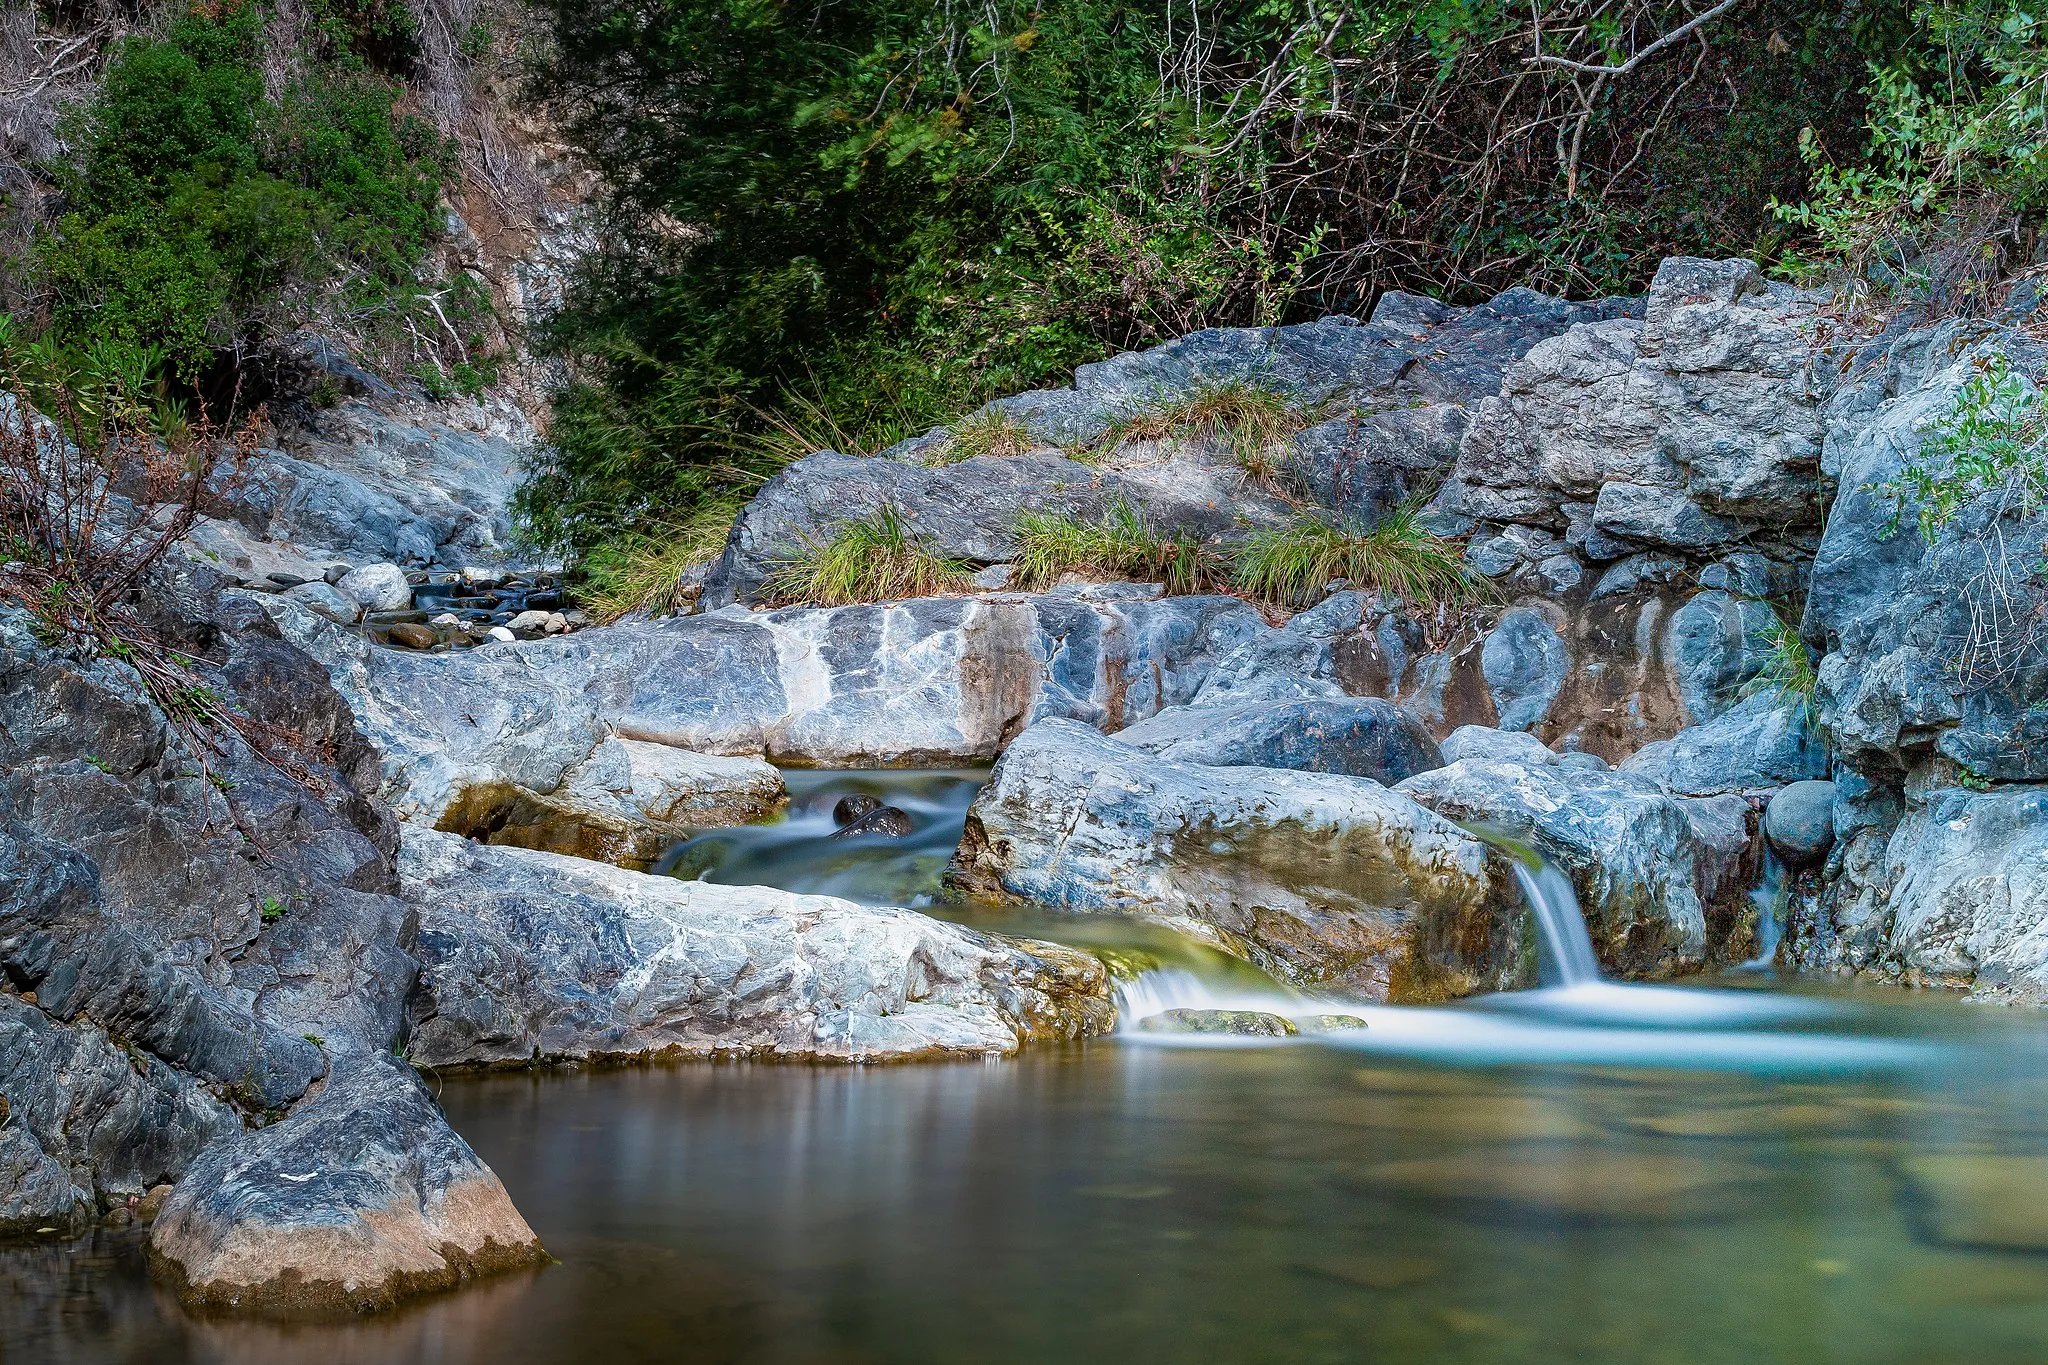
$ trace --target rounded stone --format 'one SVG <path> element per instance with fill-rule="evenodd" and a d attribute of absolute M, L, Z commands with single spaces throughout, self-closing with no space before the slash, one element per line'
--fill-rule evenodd
<path fill-rule="evenodd" d="M 880 808 L 881 804 L 877 797 L 864 793 L 853 793 L 840 798 L 833 808 L 833 818 L 836 824 L 843 826 L 852 824 L 864 818 Z"/>
<path fill-rule="evenodd" d="M 390 627 L 386 634 L 391 644 L 415 650 L 431 649 L 439 641 L 436 633 L 426 626 L 415 623 L 400 623 Z"/>
<path fill-rule="evenodd" d="M 912 822 L 907 813 L 893 806 L 880 806 L 856 821 L 835 832 L 831 838 L 847 838 L 861 836 L 876 836 L 890 838 L 906 838 L 912 831 Z"/>
<path fill-rule="evenodd" d="M 1818 861 L 1827 854 L 1834 840 L 1833 815 L 1835 784 L 1829 781 L 1809 780 L 1788 784 L 1772 798 L 1765 812 L 1764 831 L 1772 846 L 1789 865 L 1804 866 Z"/>
<path fill-rule="evenodd" d="M 356 567 L 343 576 L 335 586 L 370 612 L 405 611 L 412 605 L 411 587 L 400 567 L 389 563 L 376 563 Z"/>
<path fill-rule="evenodd" d="M 1165 1011 L 1140 1020 L 1136 1026 L 1142 1032 L 1177 1034 L 1219 1034 L 1259 1037 L 1283 1037 L 1297 1034 L 1298 1030 L 1294 1023 L 1283 1016 L 1259 1011 L 1179 1008 Z"/>

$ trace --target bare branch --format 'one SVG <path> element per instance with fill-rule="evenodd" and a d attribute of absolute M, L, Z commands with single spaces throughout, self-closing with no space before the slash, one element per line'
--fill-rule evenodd
<path fill-rule="evenodd" d="M 1656 53 L 1681 41 L 1690 34 L 1736 7 L 1740 0 L 1722 0 L 1718 4 L 1635 52 L 1627 61 L 1617 65 L 1583 63 L 1539 52 L 1524 59 L 1524 64 L 1550 67 L 1604 78 L 1628 73 Z"/>

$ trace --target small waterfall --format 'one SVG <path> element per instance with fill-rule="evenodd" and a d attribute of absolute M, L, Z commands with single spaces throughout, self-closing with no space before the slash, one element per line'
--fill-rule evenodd
<path fill-rule="evenodd" d="M 1175 1009 L 1249 1011 L 1293 1016 L 1320 1002 L 1304 997 L 1269 980 L 1230 979 L 1180 966 L 1160 966 L 1141 971 L 1136 976 L 1117 980 L 1115 990 L 1119 1031 L 1135 1031 L 1141 1020 Z"/>
<path fill-rule="evenodd" d="M 1507 854 L 1518 883 L 1534 912 L 1538 932 L 1539 974 L 1546 987 L 1569 987 L 1599 981 L 1599 966 L 1580 906 L 1569 878 L 1532 846 L 1498 829 L 1476 824 L 1466 826 L 1469 832 Z"/>
<path fill-rule="evenodd" d="M 1758 886 L 1748 894 L 1758 912 L 1757 927 L 1758 953 L 1745 965 L 1759 968 L 1772 966 L 1784 931 L 1792 884 L 1790 873 L 1765 840 L 1762 875 Z"/>

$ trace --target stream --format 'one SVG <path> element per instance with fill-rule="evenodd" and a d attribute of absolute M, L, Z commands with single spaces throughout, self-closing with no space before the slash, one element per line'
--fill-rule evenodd
<path fill-rule="evenodd" d="M 1000 915 L 948 901 L 939 880 L 981 773 L 791 773 L 792 811 L 779 823 L 703 834 L 669 851 L 663 871 L 921 906 L 970 923 L 1139 953 L 1158 965 L 1122 985 L 1129 1016 L 1186 1006 L 1264 1009 L 1303 1019 L 1338 1008 L 1369 1026 L 1287 1039 L 1191 1038 L 1134 1032 L 1001 1062 L 856 1068 L 717 1063 L 446 1079 L 439 1087 L 451 1121 L 497 1171 L 559 1264 L 346 1325 L 288 1327 L 192 1318 L 147 1280 L 139 1230 L 101 1230 L 80 1241 L 0 1248 L 0 1362 L 786 1362 L 807 1365 L 901 1362 L 1652 1362 L 1663 1365 L 1775 1362 L 2036 1362 L 2048 1357 L 2048 1057 L 2035 1016 L 1894 991 L 1783 986 L 1763 970 L 1666 987 L 1602 983 L 1566 940 L 1545 951 L 1545 989 L 1442 1007 L 1330 1006 L 1169 934 L 1109 917 Z M 868 794 L 910 816 L 910 836 L 830 839 L 840 796 Z M 1548 925 L 1570 885 L 1537 862 L 1522 883 Z"/>

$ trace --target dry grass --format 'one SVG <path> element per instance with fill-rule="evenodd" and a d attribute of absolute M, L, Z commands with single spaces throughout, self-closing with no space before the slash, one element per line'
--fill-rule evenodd
<path fill-rule="evenodd" d="M 657 616 L 674 614 L 688 605 L 683 579 L 690 571 L 715 559 L 723 551 L 732 522 L 744 504 L 736 495 L 703 504 L 688 517 L 680 521 L 622 535 L 591 552 L 581 565 L 585 579 L 578 596 L 597 621 L 608 625 L 635 611 Z"/>
<path fill-rule="evenodd" d="M 963 418 L 951 428 L 947 439 L 932 452 L 927 462 L 934 465 L 947 465 L 982 456 L 1013 457 L 1027 454 L 1038 445 L 1021 426 L 998 409 L 984 408 Z"/>
<path fill-rule="evenodd" d="M 1286 394 L 1252 380 L 1205 382 L 1181 397 L 1157 401 L 1111 425 L 1097 445 L 1110 450 L 1132 440 L 1152 441 L 1175 437 L 1219 442 L 1227 447 L 1247 478 L 1269 486 L 1277 486 L 1284 470 L 1283 440 L 1311 423 L 1315 416 Z"/>

